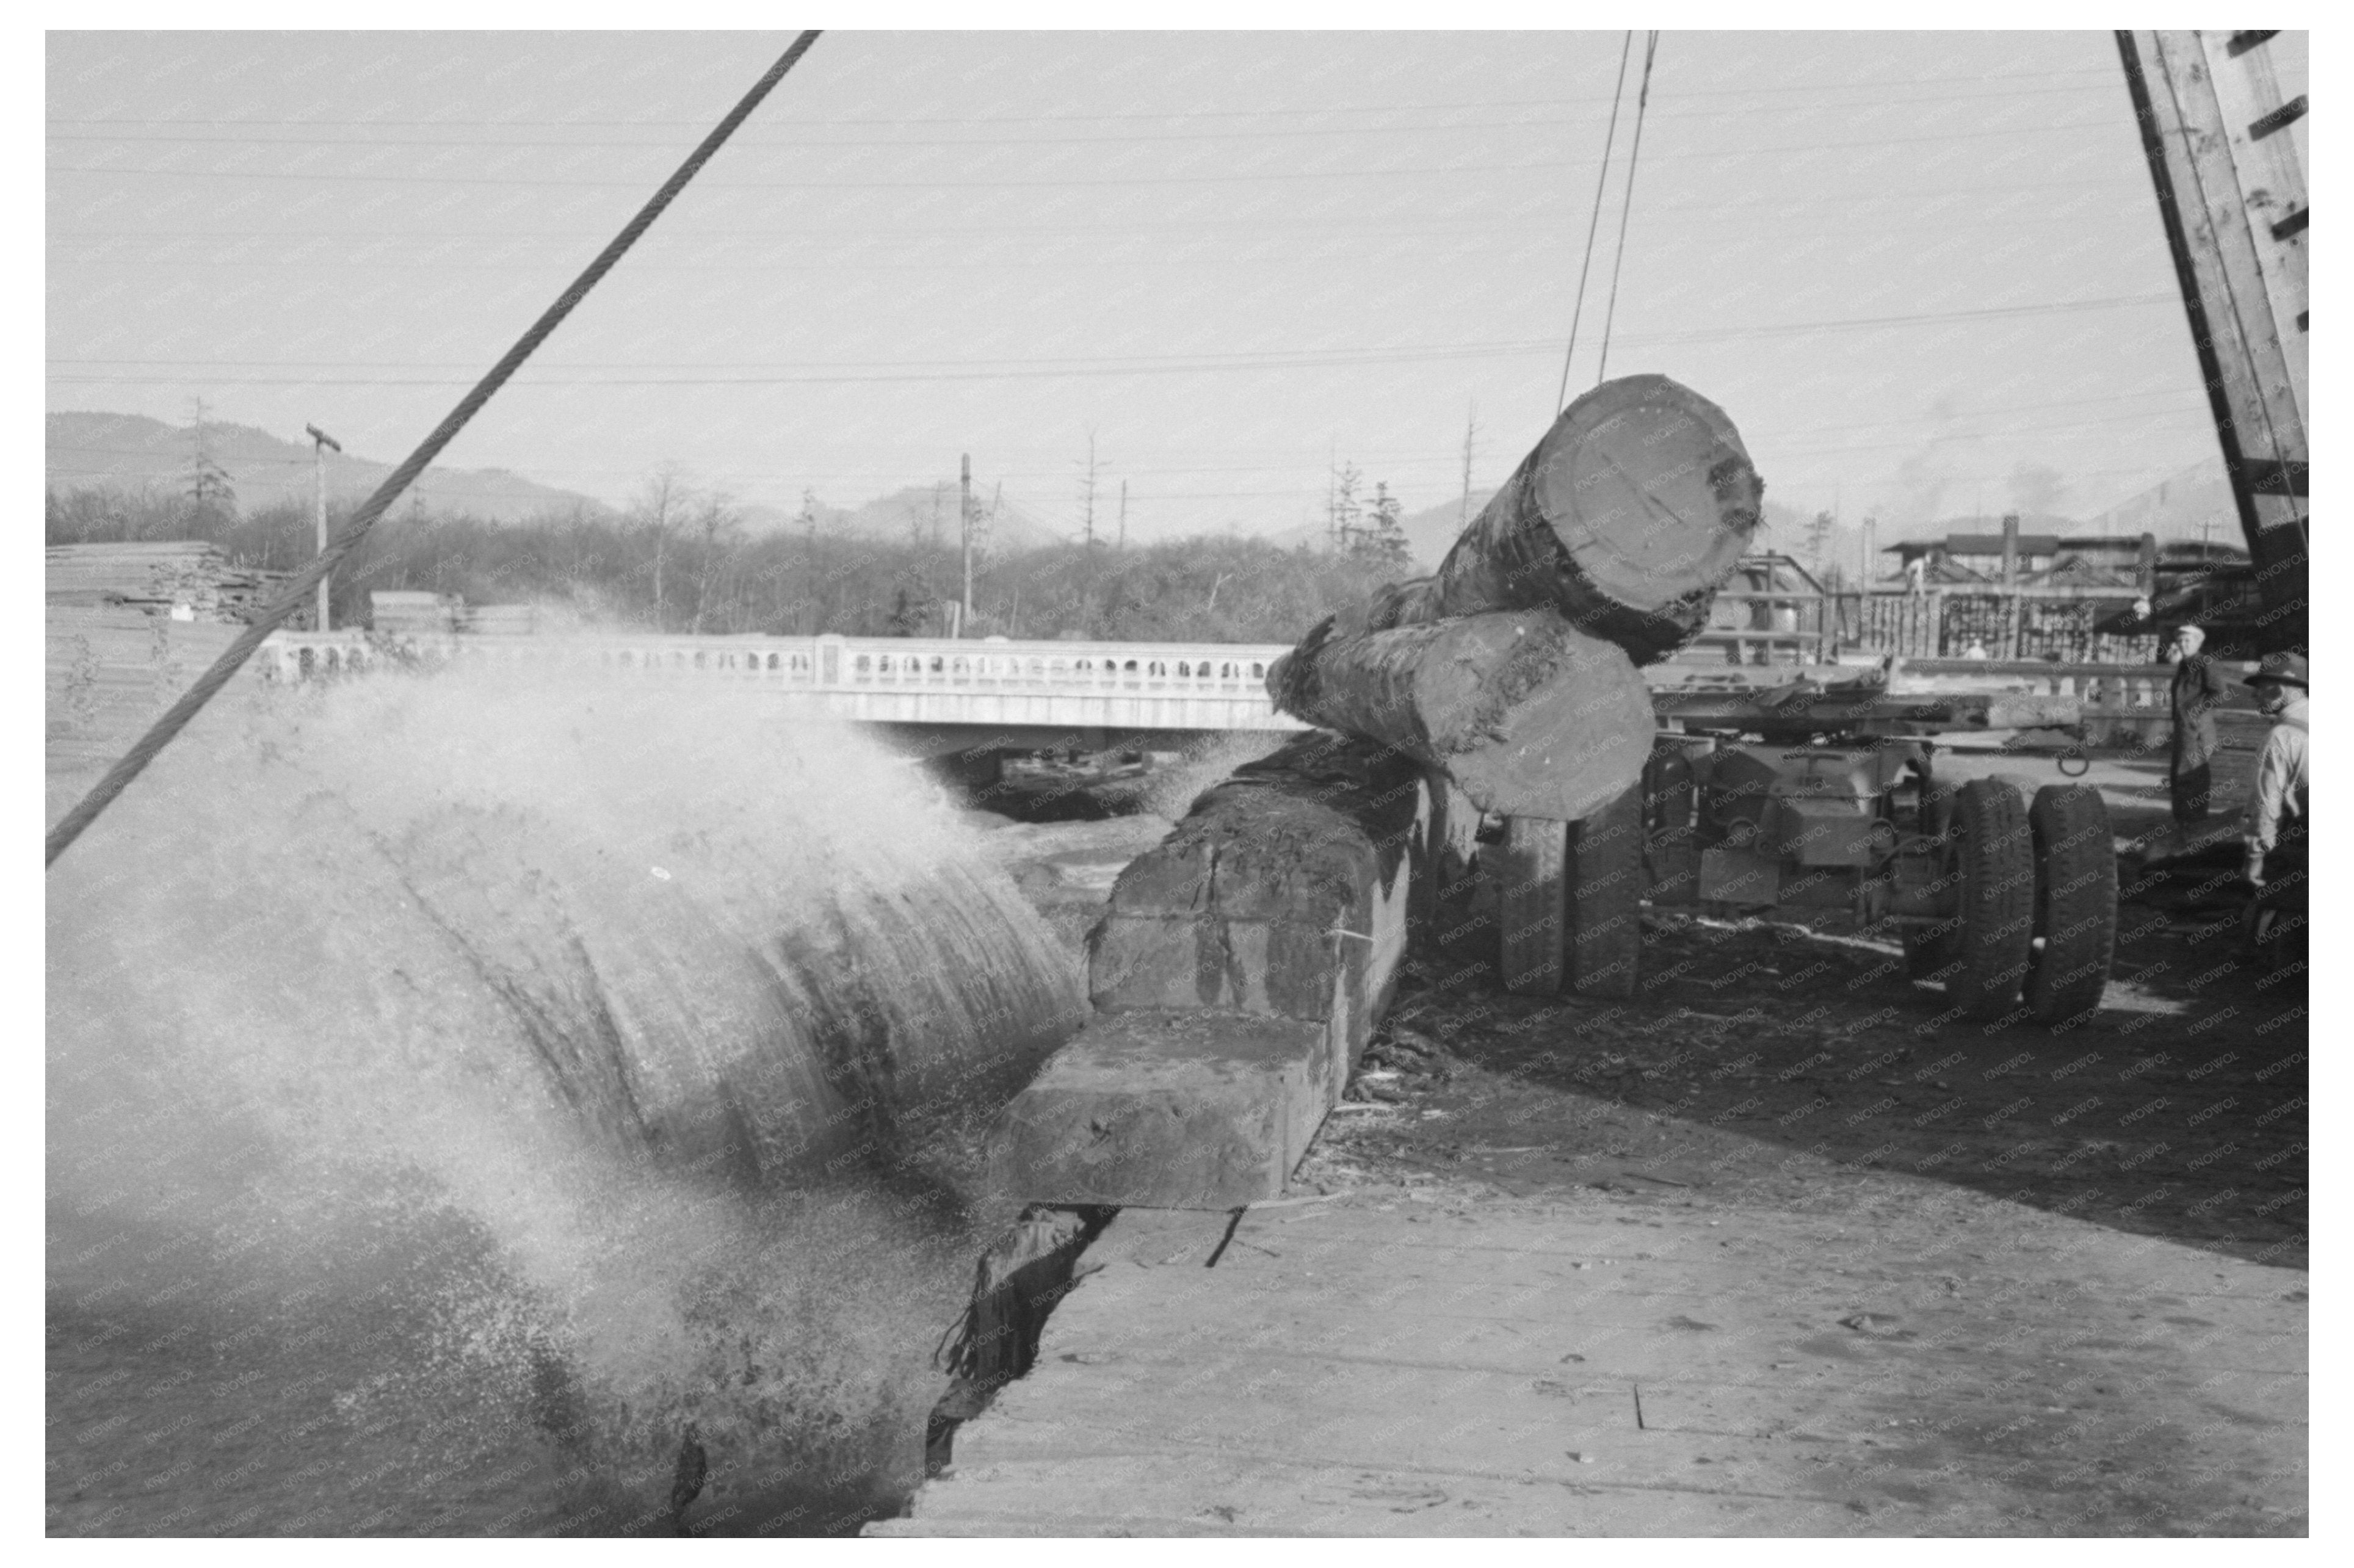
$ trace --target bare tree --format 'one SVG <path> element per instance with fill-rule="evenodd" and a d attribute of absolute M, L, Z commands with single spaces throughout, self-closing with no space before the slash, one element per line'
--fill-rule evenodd
<path fill-rule="evenodd" d="M 684 471 L 675 462 L 665 461 L 654 471 L 643 486 L 638 508 L 640 519 L 652 534 L 653 545 L 652 580 L 656 630 L 666 630 L 665 587 L 664 577 L 669 531 L 683 514 L 692 493 L 685 482 Z"/>
<path fill-rule="evenodd" d="M 1363 476 L 1352 463 L 1341 463 L 1333 470 L 1328 492 L 1328 535 L 1331 547 L 1341 553 L 1350 553 L 1353 548 L 1359 530 L 1358 522 L 1362 506 L 1356 493 Z"/>
<path fill-rule="evenodd" d="M 701 497 L 695 505 L 694 519 L 700 544 L 696 603 L 689 634 L 702 633 L 714 584 L 721 578 L 735 552 L 741 532 L 740 517 L 730 497 L 716 491 Z"/>
<path fill-rule="evenodd" d="M 229 476 L 213 458 L 208 431 L 208 407 L 202 397 L 192 398 L 191 443 L 187 495 L 195 514 L 200 520 L 234 518 L 237 502 Z"/>

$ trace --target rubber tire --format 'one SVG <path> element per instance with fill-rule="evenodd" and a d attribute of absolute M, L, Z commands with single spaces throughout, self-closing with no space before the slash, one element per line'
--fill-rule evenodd
<path fill-rule="evenodd" d="M 1565 933 L 1569 824 L 1558 821 L 1517 816 L 1507 818 L 1500 856 L 1497 907 L 1500 939 L 1500 968 L 1505 990 L 1514 994 L 1549 997 L 1560 994 L 1564 979 Z"/>
<path fill-rule="evenodd" d="M 1908 978 L 1914 980 L 1944 981 L 1959 958 L 1958 915 L 1933 926 L 1907 925 L 1901 929 Z M 1950 831 L 1955 787 L 1925 774 L 1922 779 L 1919 832 L 1942 841 Z M 1950 874 L 1952 856 L 1946 856 L 1946 871 Z"/>
<path fill-rule="evenodd" d="M 2002 780 L 1985 779 L 1967 781 L 1956 793 L 1954 822 L 1960 896 L 1959 923 L 1955 934 L 1955 967 L 1946 978 L 1946 994 L 1965 1016 L 1984 1021 L 2002 1015 L 2019 1001 L 2031 962 L 2037 885 L 2032 839 L 2024 803 L 2014 787 Z"/>
<path fill-rule="evenodd" d="M 2117 868 L 2109 814 L 2098 789 L 2082 785 L 2048 785 L 2037 791 L 2029 813 L 2036 871 L 2035 936 L 2041 940 L 2027 980 L 2024 997 L 2035 1018 L 2048 1023 L 2085 1020 L 2098 1009 L 2114 961 L 2117 920 Z"/>
<path fill-rule="evenodd" d="M 1627 999 L 1636 994 L 1641 945 L 1640 904 L 1647 886 L 1640 786 L 1621 795 L 1570 829 L 1567 868 L 1568 967 L 1571 987 L 1580 995 Z"/>

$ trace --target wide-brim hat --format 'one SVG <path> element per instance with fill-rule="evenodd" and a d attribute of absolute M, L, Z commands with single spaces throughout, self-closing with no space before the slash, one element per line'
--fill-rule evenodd
<path fill-rule="evenodd" d="M 2266 682 L 2296 686 L 2309 690 L 2307 662 L 2304 656 L 2292 653 L 2274 653 L 2263 656 L 2257 672 L 2243 683 L 2251 686 Z"/>

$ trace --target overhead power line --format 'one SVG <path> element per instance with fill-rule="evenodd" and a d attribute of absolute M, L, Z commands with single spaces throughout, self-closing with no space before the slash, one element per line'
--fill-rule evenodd
<path fill-rule="evenodd" d="M 1105 114 L 966 115 L 869 117 L 825 115 L 824 123 L 835 125 L 962 125 L 1119 122 L 1378 114 L 1511 107 L 1540 107 L 1605 101 L 1596 96 L 1513 100 L 1487 99 L 1437 102 L 1193 111 L 1134 111 Z M 164 123 L 217 124 L 379 124 L 402 126 L 500 125 L 675 128 L 702 125 L 700 121 L 653 119 L 504 120 L 493 122 L 449 118 L 418 119 L 373 118 L 364 121 L 256 117 L 225 121 L 213 117 L 51 117 L 47 124 Z M 2019 73 L 1992 79 L 1983 75 L 1904 79 L 1890 81 L 1773 84 L 1762 86 L 1687 91 L 1683 96 L 1695 99 L 1799 95 L 1808 101 L 1797 107 L 1810 110 L 1830 94 L 1899 87 L 2038 81 L 2110 80 L 2115 73 L 2106 68 Z M 2061 93 L 2079 90 L 2072 86 L 2014 90 Z M 1889 101 L 1899 103 L 1922 100 L 1897 98 Z"/>
<path fill-rule="evenodd" d="M 1513 163 L 1436 164 L 1361 169 L 1312 169 L 1221 174 L 1021 179 L 991 179 L 954 173 L 937 179 L 736 180 L 712 183 L 715 189 L 877 190 L 955 187 L 994 189 L 1181 185 L 1525 172 L 1584 166 L 1584 160 L 1535 160 Z M 275 169 L 127 168 L 118 166 L 51 164 L 47 173 L 119 177 L 210 178 L 377 184 L 419 184 L 571 188 L 611 188 L 632 184 L 625 177 L 576 179 L 564 177 L 318 172 Z M 2112 116 L 2095 120 L 1912 136 L 1874 137 L 1866 140 L 1742 146 L 1654 155 L 1676 161 L 1693 159 L 1720 163 L 1729 158 L 1787 155 L 1795 153 L 1867 149 L 2020 135 L 2055 139 L 2118 123 Z"/>
<path fill-rule="evenodd" d="M 1045 117 L 1031 122 L 980 118 L 962 122 L 974 128 L 955 137 L 830 137 L 812 134 L 852 121 L 780 128 L 790 135 L 772 142 L 747 138 L 740 145 L 802 149 L 1087 145 L 1264 140 L 1556 128 L 1589 123 L 1585 117 L 1526 115 L 1511 118 L 1454 120 L 1431 123 L 1310 126 L 1212 131 L 990 137 L 977 132 L 997 124 L 1082 122 Z M 554 148 L 664 149 L 672 143 L 642 138 L 477 136 L 468 137 L 178 134 L 140 136 L 116 132 L 73 134 L 52 130 L 45 135 L 49 143 L 88 145 L 249 145 L 300 149 L 317 146 L 431 147 L 467 149 Z M 600 121 L 555 122 L 441 121 L 147 120 L 51 121 L 55 124 L 156 126 L 185 124 L 217 131 L 266 128 L 295 132 L 379 126 L 406 130 L 498 131 L 575 127 L 584 130 L 667 130 L 676 122 Z M 1936 102 L 2017 101 L 2031 97 L 2080 95 L 2081 88 L 2047 88 L 1999 92 L 1872 99 L 1840 104 L 1840 108 L 1911 108 Z M 1825 106 L 1819 98 L 1791 104 L 1665 111 L 1660 119 L 1699 120 L 1774 113 L 1818 115 Z M 1605 101 L 1582 98 L 1539 101 L 1535 108 Z M 1363 110 L 1341 112 L 1396 113 L 1416 111 Z M 1497 107 L 1490 104 L 1465 104 L 1464 110 Z"/>
<path fill-rule="evenodd" d="M 531 379 L 538 386 L 779 386 L 890 381 L 934 381 L 1281 370 L 1552 354 L 1553 340 L 1382 349 L 1301 351 L 1294 354 L 1099 356 L 979 362 L 819 362 L 814 372 L 760 372 L 738 376 L 569 376 L 540 373 Z M 1980 309 L 1682 331 L 1638 335 L 1624 341 L 1647 345 L 1734 341 L 1820 333 L 2006 320 L 2179 302 L 2174 294 L 2154 294 Z M 164 377 L 133 375 L 51 375 L 48 379 L 63 384 L 183 385 L 200 379 L 208 385 L 432 387 L 461 384 L 431 378 L 388 379 L 387 376 L 228 376 L 215 372 L 238 361 L 177 361 L 202 375 Z M 176 362 L 58 359 L 52 365 L 133 364 L 149 366 Z M 384 372 L 440 369 L 438 365 L 419 362 L 377 367 Z M 256 362 L 246 366 L 274 366 L 282 362 Z"/>

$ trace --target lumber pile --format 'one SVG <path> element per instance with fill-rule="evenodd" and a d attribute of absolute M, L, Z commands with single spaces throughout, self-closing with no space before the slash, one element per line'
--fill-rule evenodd
<path fill-rule="evenodd" d="M 49 605 L 72 609 L 116 608 L 207 622 L 246 623 L 265 605 L 288 575 L 237 566 L 215 546 L 203 540 L 54 545 L 47 548 L 47 599 Z"/>
<path fill-rule="evenodd" d="M 373 631 L 387 636 L 444 636 L 457 630 L 463 602 L 455 596 L 435 593 L 429 590 L 372 590 L 370 596 L 370 619 Z"/>
<path fill-rule="evenodd" d="M 1572 404 L 1458 539 L 1433 577 L 1391 586 L 1320 625 L 1268 671 L 1267 687 L 1278 709 L 1311 723 L 1379 743 L 1444 774 L 1482 812 L 1566 821 L 1583 820 L 1636 783 L 1657 729 L 1649 693 L 1637 667 L 1667 657 L 1705 626 L 1717 588 L 1730 576 L 1759 524 L 1763 486 L 1731 421 L 1712 403 L 1662 376 L 1638 376 L 1606 383 Z"/>

